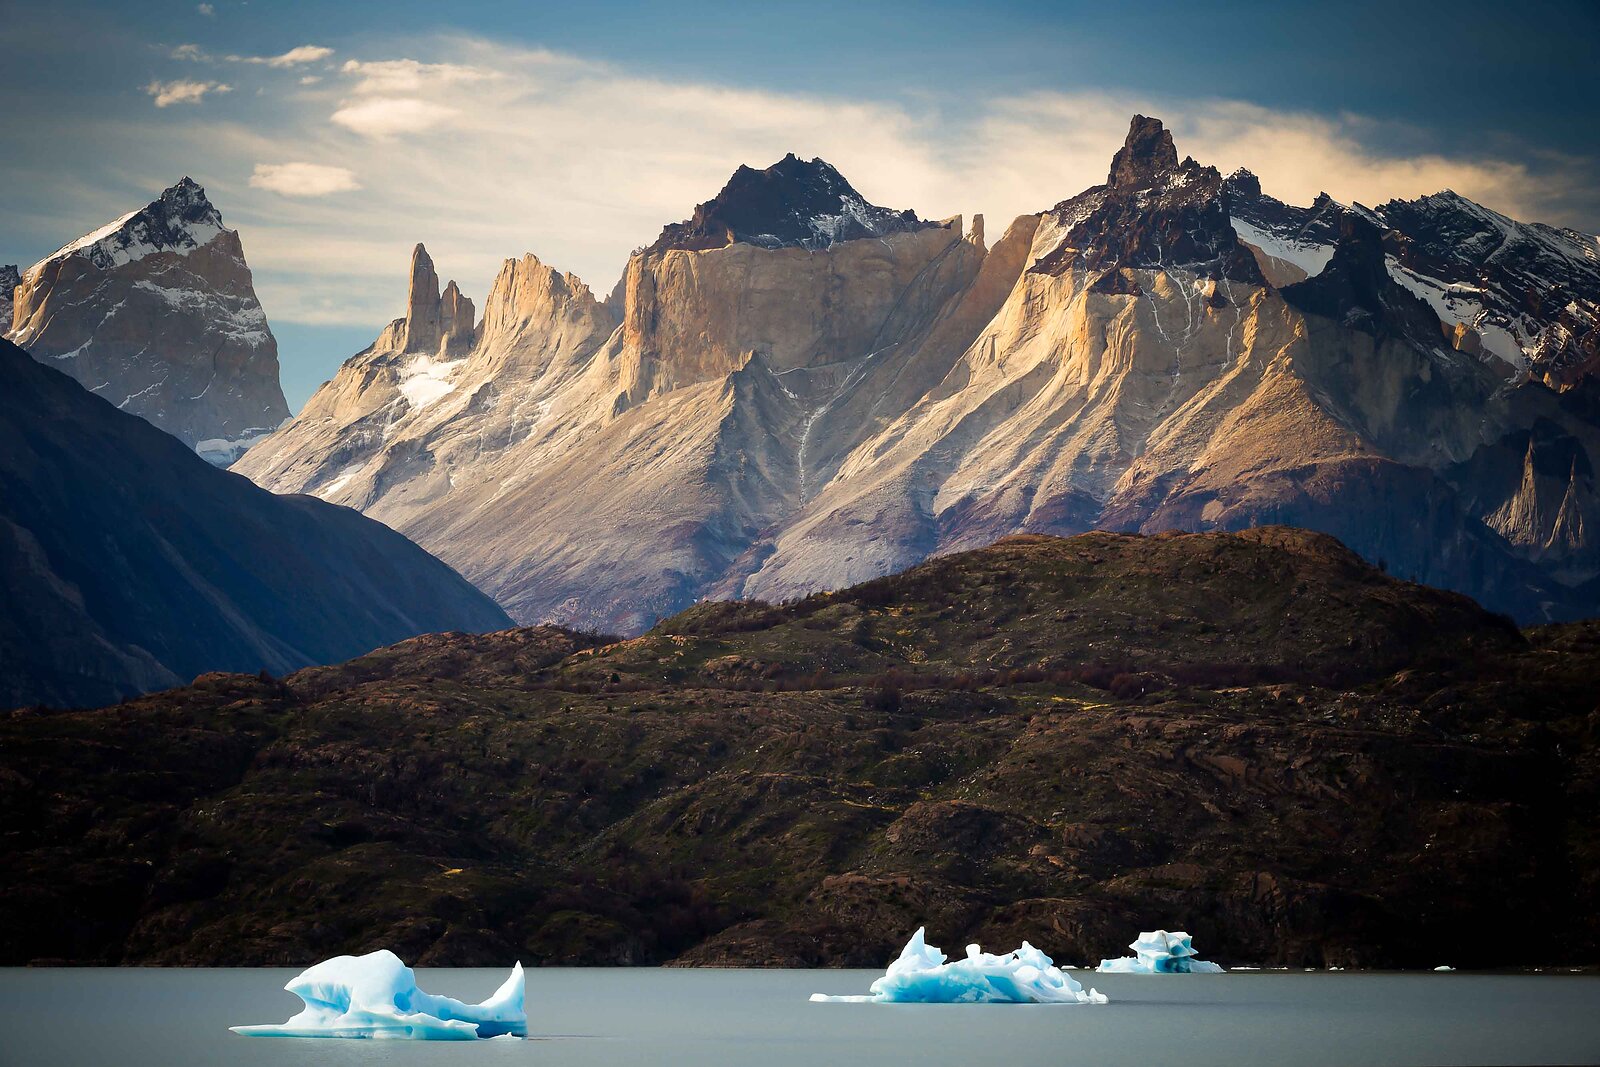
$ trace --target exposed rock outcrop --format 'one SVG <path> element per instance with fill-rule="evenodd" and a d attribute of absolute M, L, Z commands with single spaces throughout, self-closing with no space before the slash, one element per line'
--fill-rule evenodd
<path fill-rule="evenodd" d="M 441 296 L 439 314 L 441 347 L 449 353 L 461 353 L 471 348 L 474 338 L 476 315 L 472 301 L 461 293 L 455 281 L 451 279 Z"/>
<path fill-rule="evenodd" d="M 290 415 L 279 383 L 276 343 L 256 295 L 238 233 L 225 227 L 222 217 L 197 183 L 185 177 L 149 204 L 67 245 L 22 273 L 7 337 L 38 359 L 74 377 L 89 391 L 175 435 L 213 462 L 226 465 L 255 440 L 277 428 Z"/>

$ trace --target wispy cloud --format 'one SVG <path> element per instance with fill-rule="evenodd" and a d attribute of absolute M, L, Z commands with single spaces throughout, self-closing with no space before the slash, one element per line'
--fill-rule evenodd
<path fill-rule="evenodd" d="M 250 187 L 264 189 L 288 197 L 320 197 L 342 192 L 358 190 L 361 186 L 353 172 L 345 167 L 305 162 L 289 162 L 278 164 L 257 163 L 249 180 Z"/>
<path fill-rule="evenodd" d="M 425 63 L 412 59 L 361 61 L 351 59 L 340 68 L 344 74 L 355 78 L 354 92 L 373 94 L 409 94 L 493 79 L 501 75 L 498 71 L 458 63 Z"/>
<path fill-rule="evenodd" d="M 156 108 L 165 108 L 172 104 L 185 103 L 197 104 L 207 95 L 213 93 L 219 94 L 231 92 L 232 86 L 218 82 L 185 80 L 180 79 L 166 82 L 155 80 L 145 86 L 145 92 L 153 97 Z"/>
<path fill-rule="evenodd" d="M 201 62 L 210 62 L 210 57 L 199 45 L 192 43 L 184 43 L 173 47 L 168 53 L 171 58 L 184 61 Z"/>
<path fill-rule="evenodd" d="M 271 56 L 254 56 L 230 55 L 225 58 L 232 62 L 260 65 L 276 68 L 289 68 L 320 61 L 332 56 L 335 50 L 329 47 L 314 45 L 302 45 L 279 55 Z"/>
<path fill-rule="evenodd" d="M 366 137 L 377 139 L 390 139 L 400 135 L 422 133 L 444 123 L 460 113 L 455 108 L 415 98 L 382 97 L 358 101 L 339 108 L 331 117 L 332 122 Z"/>
<path fill-rule="evenodd" d="M 208 18 L 214 17 L 216 12 L 214 6 L 210 3 L 199 3 L 196 8 L 197 12 L 201 15 Z"/>

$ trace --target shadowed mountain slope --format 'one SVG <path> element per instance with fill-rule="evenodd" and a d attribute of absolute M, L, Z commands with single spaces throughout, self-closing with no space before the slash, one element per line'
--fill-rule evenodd
<path fill-rule="evenodd" d="M 394 531 L 353 511 L 303 496 L 279 497 L 204 462 L 175 438 L 116 408 L 7 342 L 0 341 L 0 623 L 0 704 L 95 704 L 188 681 L 206 670 L 283 671 L 344 658 L 425 631 L 499 629 L 510 622 L 496 606 L 458 575 Z"/>

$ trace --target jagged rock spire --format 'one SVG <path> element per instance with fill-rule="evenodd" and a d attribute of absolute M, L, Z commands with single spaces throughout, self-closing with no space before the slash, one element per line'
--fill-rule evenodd
<path fill-rule="evenodd" d="M 1107 184 L 1115 188 L 1137 188 L 1153 184 L 1160 177 L 1176 169 L 1179 163 L 1173 138 L 1159 119 L 1134 115 L 1124 145 L 1113 157 Z"/>
<path fill-rule="evenodd" d="M 446 286 L 440 300 L 440 329 L 444 348 L 454 350 L 464 345 L 470 345 L 475 323 L 475 308 L 473 302 L 461 293 L 455 281 L 451 279 Z"/>
<path fill-rule="evenodd" d="M 397 321 L 399 336 L 386 332 L 396 348 L 402 352 L 455 353 L 470 348 L 474 336 L 475 308 L 472 301 L 463 295 L 453 280 L 448 282 L 441 296 L 439 277 L 424 244 L 418 243 L 413 250 L 405 318 Z"/>
<path fill-rule="evenodd" d="M 417 243 L 413 252 L 410 272 L 403 351 L 429 351 L 437 349 L 441 337 L 439 280 L 430 256 L 422 243 Z"/>

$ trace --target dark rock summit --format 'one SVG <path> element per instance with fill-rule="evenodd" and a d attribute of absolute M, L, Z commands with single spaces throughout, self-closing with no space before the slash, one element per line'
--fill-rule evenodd
<path fill-rule="evenodd" d="M 182 252 L 199 247 L 224 228 L 221 214 L 206 196 L 204 189 L 186 175 L 145 207 L 102 229 L 63 248 L 56 256 L 68 251 L 81 255 L 103 271 L 155 252 Z"/>
<path fill-rule="evenodd" d="M 1136 189 L 1153 187 L 1180 166 L 1172 134 L 1165 129 L 1161 120 L 1136 114 L 1130 122 L 1130 129 L 1124 144 L 1113 157 L 1107 181 L 1110 187 L 1120 189 Z"/>
<path fill-rule="evenodd" d="M 1096 186 L 1056 206 L 1051 213 L 1068 232 L 1059 246 L 1030 269 L 1044 274 L 1061 275 L 1073 270 L 1110 273 L 1124 269 L 1167 269 L 1179 266 L 1212 278 L 1260 285 L 1263 280 L 1255 258 L 1239 241 L 1230 224 L 1222 175 L 1215 169 L 1185 157 L 1180 164 L 1173 139 L 1160 120 L 1135 115 L 1123 146 L 1114 157 L 1106 185 Z M 1131 282 L 1102 279 L 1101 291 L 1131 292 Z"/>
<path fill-rule="evenodd" d="M 208 670 L 281 672 L 341 659 L 414 634 L 444 630 L 493 630 L 510 624 L 505 614 L 466 581 L 395 532 L 350 510 L 303 496 L 279 497 L 204 462 L 177 440 L 90 394 L 65 375 L 41 365 L 12 344 L 0 341 L 0 706 L 97 704 L 185 682 Z"/>
<path fill-rule="evenodd" d="M 869 204 L 833 166 L 820 159 L 802 160 L 791 153 L 763 171 L 741 165 L 716 197 L 697 206 L 691 220 L 666 226 L 648 252 L 659 252 L 671 249 L 702 250 L 743 242 L 769 248 L 792 247 L 824 247 L 839 242 L 931 227 L 939 223 L 920 221 L 912 210 L 898 211 Z"/>

